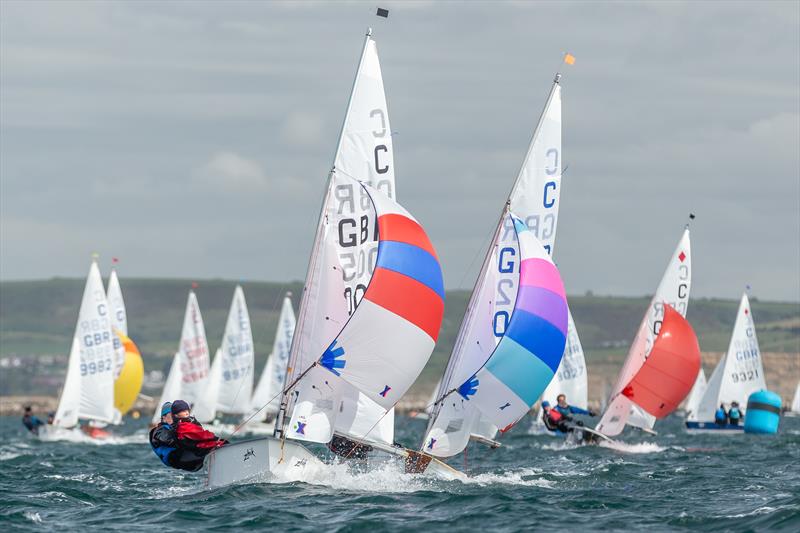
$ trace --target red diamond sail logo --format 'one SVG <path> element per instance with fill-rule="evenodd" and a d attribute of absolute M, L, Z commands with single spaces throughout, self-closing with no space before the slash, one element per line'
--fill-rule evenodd
<path fill-rule="evenodd" d="M 684 261 L 686 257 L 686 255 L 682 250 L 678 257 L 681 262 L 685 262 Z"/>

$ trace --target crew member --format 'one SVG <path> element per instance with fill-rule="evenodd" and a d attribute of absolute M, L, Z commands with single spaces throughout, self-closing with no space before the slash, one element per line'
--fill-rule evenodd
<path fill-rule="evenodd" d="M 729 424 L 736 426 L 738 426 L 742 417 L 738 402 L 735 401 L 731 403 L 731 407 L 728 412 Z"/>
<path fill-rule="evenodd" d="M 194 471 L 199 470 L 202 466 L 204 457 L 213 450 L 228 444 L 227 440 L 219 438 L 213 433 L 204 429 L 200 423 L 191 415 L 188 403 L 182 400 L 177 400 L 172 403 L 171 411 L 177 446 L 181 453 L 181 461 L 188 461 L 187 465 L 193 468 L 181 468 Z"/>
<path fill-rule="evenodd" d="M 553 408 L 563 415 L 568 416 L 573 414 L 586 415 L 593 417 L 597 415 L 593 410 L 585 410 L 581 408 L 569 405 L 566 400 L 566 396 L 562 393 L 557 396 L 557 405 Z"/>
<path fill-rule="evenodd" d="M 172 402 L 166 402 L 162 405 L 161 412 L 161 419 L 159 424 L 152 428 L 149 434 L 149 441 L 154 452 L 165 465 L 174 468 L 182 468 L 178 461 L 180 454 L 177 450 L 177 443 L 174 430 L 172 426 L 173 421 L 171 412 Z M 188 469 L 193 471 L 193 468 Z"/>
<path fill-rule="evenodd" d="M 725 410 L 724 403 L 721 403 L 719 408 L 715 411 L 715 423 L 720 426 L 725 426 L 728 422 L 728 412 Z"/>
<path fill-rule="evenodd" d="M 548 430 L 553 431 L 560 431 L 567 434 L 572 429 L 568 423 L 572 421 L 572 417 L 566 415 L 551 407 L 550 403 L 547 401 L 543 401 L 541 405 L 542 407 L 542 418 L 544 423 Z"/>
<path fill-rule="evenodd" d="M 25 406 L 24 410 L 24 414 L 22 420 L 23 425 L 32 433 L 37 436 L 39 432 L 38 427 L 45 424 L 40 419 L 33 414 L 31 406 Z"/>

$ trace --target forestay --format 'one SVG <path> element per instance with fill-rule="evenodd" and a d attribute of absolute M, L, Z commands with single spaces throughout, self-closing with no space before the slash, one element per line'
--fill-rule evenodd
<path fill-rule="evenodd" d="M 316 276 L 306 284 L 306 296 L 301 307 L 298 334 L 292 349 L 293 359 L 304 365 L 318 363 L 298 385 L 298 396 L 287 433 L 290 438 L 327 443 L 336 427 L 343 399 L 349 393 L 343 389 L 343 383 L 350 384 L 385 411 L 394 406 L 416 379 L 430 356 L 437 338 L 443 314 L 444 293 L 441 269 L 435 252 L 422 227 L 407 211 L 385 195 L 348 177 L 333 172 L 328 197 L 358 199 L 353 205 L 357 212 L 358 225 L 332 202 L 328 203 L 323 219 L 320 245 L 312 263 Z M 341 266 L 336 250 L 342 236 L 342 228 L 360 228 L 350 234 L 352 246 L 359 255 L 373 253 L 363 244 L 372 243 L 376 265 L 360 290 L 363 295 L 348 317 L 348 302 L 340 297 L 347 294 L 348 269 Z M 362 434 L 347 433 L 358 438 L 365 438 L 372 433 L 367 429 Z M 330 191 L 344 190 L 344 194 L 333 196 Z M 312 299 L 317 305 L 310 309 L 306 306 Z M 360 415 L 344 422 L 358 421 Z"/>
<path fill-rule="evenodd" d="M 55 417 L 55 425 L 63 427 L 71 427 L 77 424 L 79 418 L 109 423 L 115 420 L 114 397 L 114 366 L 115 356 L 112 337 L 108 303 L 97 263 L 93 260 L 86 282 L 69 359 L 67 375 L 60 404 Z"/>
<path fill-rule="evenodd" d="M 652 430 L 656 418 L 636 407 L 622 392 L 647 359 L 662 323 L 664 315 L 664 303 L 668 304 L 682 316 L 686 315 L 691 284 L 691 266 L 690 233 L 686 227 L 670 260 L 642 321 L 630 349 L 626 360 L 614 386 L 609 404 L 596 429 L 608 436 L 619 435 L 627 424 Z"/>
<path fill-rule="evenodd" d="M 197 403 L 205 395 L 208 382 L 209 370 L 209 352 L 203 320 L 194 290 L 189 292 L 178 353 L 179 354 L 181 381 L 181 391 L 182 399 L 186 401 L 191 405 Z"/>
<path fill-rule="evenodd" d="M 728 350 L 715 368 L 699 406 L 696 415 L 689 418 L 690 421 L 713 422 L 716 409 L 723 402 L 729 407 L 732 401 L 738 402 L 741 410 L 745 412 L 749 395 L 754 392 L 766 388 L 762 359 L 757 339 L 755 327 L 747 293 L 742 295 Z"/>
<path fill-rule="evenodd" d="M 284 297 L 277 325 L 272 351 L 268 359 L 252 397 L 250 409 L 254 412 L 264 408 L 266 414 L 274 414 L 278 412 L 279 402 L 279 393 L 283 390 L 296 320 L 289 293 Z"/>
<path fill-rule="evenodd" d="M 128 333 L 126 310 L 117 274 L 116 269 L 112 269 L 109 279 L 107 294 L 107 298 L 109 306 L 112 332 L 120 332 L 127 337 Z M 114 334 L 112 338 L 115 354 L 115 359 L 114 378 L 118 377 L 125 361 L 125 349 L 118 335 Z"/>
<path fill-rule="evenodd" d="M 510 255 L 516 244 L 514 226 L 509 220 L 501 224 L 492 241 L 494 248 L 487 256 L 478 278 L 452 354 L 435 396 L 440 399 L 467 379 L 485 362 L 507 327 L 519 278 L 518 257 Z M 509 198 L 511 211 L 520 216 L 533 234 L 537 236 L 548 252 L 552 252 L 556 234 L 561 183 L 561 98 L 560 75 L 556 77 Z M 435 426 L 440 437 L 437 449 L 428 450 L 429 437 L 424 440 L 423 449 L 443 457 L 456 454 L 465 448 L 472 433 L 493 440 L 497 429 L 481 418 L 474 405 L 455 395 L 449 395 L 446 399 L 435 405 L 429 423 L 429 433 Z"/>

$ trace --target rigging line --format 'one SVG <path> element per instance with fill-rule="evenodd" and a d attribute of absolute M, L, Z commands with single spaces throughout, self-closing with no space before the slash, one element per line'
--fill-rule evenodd
<path fill-rule="evenodd" d="M 303 372 L 287 387 L 274 396 L 265 404 L 252 414 L 245 420 L 238 425 L 227 437 L 231 437 L 235 434 L 267 406 L 280 396 L 283 394 L 287 393 L 313 368 L 317 365 L 316 361 Z"/>
<path fill-rule="evenodd" d="M 476 248 L 476 251 L 473 256 L 468 266 L 465 270 L 463 274 L 459 283 L 456 288 L 460 290 L 463 287 L 465 279 L 473 267 L 477 259 L 481 254 L 482 251 L 486 249 L 483 245 L 489 241 L 496 231 L 496 228 L 492 227 L 489 232 L 480 242 L 481 246 Z"/>

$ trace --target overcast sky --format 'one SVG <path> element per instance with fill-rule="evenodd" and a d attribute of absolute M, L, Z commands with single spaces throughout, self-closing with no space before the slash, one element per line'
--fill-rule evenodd
<path fill-rule="evenodd" d="M 320 201 L 367 25 L 373 25 L 382 65 L 394 136 L 398 199 L 425 225 L 442 259 L 447 289 L 470 287 L 502 205 L 515 176 L 564 50 L 578 58 L 563 78 L 563 181 L 556 258 L 570 293 L 640 295 L 653 293 L 691 210 L 698 215 L 692 225 L 693 295 L 737 298 L 747 283 L 760 298 L 800 301 L 800 2 L 619 3 L 381 2 L 392 10 L 388 21 L 374 17 L 376 3 L 156 2 L 0 2 L 0 278 L 7 280 L 86 275 L 91 252 L 98 251 L 106 271 L 112 255 L 121 258 L 121 276 L 221 278 L 282 281 L 304 277 Z"/>

